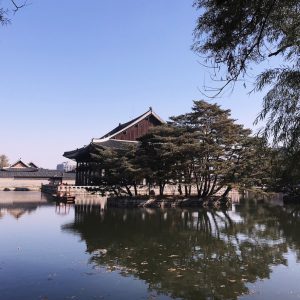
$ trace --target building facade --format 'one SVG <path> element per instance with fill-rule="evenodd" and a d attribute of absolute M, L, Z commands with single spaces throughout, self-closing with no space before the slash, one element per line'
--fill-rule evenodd
<path fill-rule="evenodd" d="M 63 172 L 71 172 L 76 170 L 76 166 L 75 165 L 70 163 L 71 162 L 64 162 L 62 163 L 57 165 L 56 170 Z"/>
<path fill-rule="evenodd" d="M 107 133 L 100 138 L 94 138 L 89 145 L 72 151 L 65 152 L 63 155 L 67 158 L 76 161 L 76 185 L 81 186 L 89 186 L 93 185 L 91 178 L 94 167 L 97 162 L 93 161 L 93 158 L 91 154 L 95 148 L 108 149 L 106 148 L 123 150 L 130 147 L 134 144 L 138 144 L 138 138 L 148 133 L 151 127 L 162 125 L 165 122 L 150 108 L 147 112 L 123 124 L 120 123 L 117 127 Z"/>

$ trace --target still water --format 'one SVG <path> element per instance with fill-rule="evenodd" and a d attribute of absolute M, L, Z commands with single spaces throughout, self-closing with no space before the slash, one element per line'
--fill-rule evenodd
<path fill-rule="evenodd" d="M 152 209 L 112 209 L 104 210 L 98 205 L 57 206 L 38 193 L 30 192 L 0 192 L 0 300 L 40 299 L 189 299 L 300 299 L 300 207 L 295 206 L 287 207 L 262 201 L 243 201 L 226 210 L 189 209 L 185 210 L 177 209 L 156 210 Z"/>

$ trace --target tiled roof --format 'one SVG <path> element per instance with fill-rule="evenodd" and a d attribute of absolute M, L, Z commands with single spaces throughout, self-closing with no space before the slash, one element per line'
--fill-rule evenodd
<path fill-rule="evenodd" d="M 138 144 L 138 142 L 134 142 L 125 140 L 116 140 L 110 139 L 112 140 L 106 140 L 102 142 L 96 142 L 91 144 L 96 146 L 98 146 L 106 148 L 110 148 L 120 150 L 125 150 L 133 146 Z"/>
<path fill-rule="evenodd" d="M 31 162 L 27 164 L 25 163 L 20 159 L 14 163 L 10 165 L 10 167 L 4 169 L 16 169 L 14 170 L 23 169 L 29 169 L 33 168 L 34 169 L 38 169 L 38 166 L 32 162 Z"/>
<path fill-rule="evenodd" d="M 78 157 L 78 156 L 85 155 L 87 154 L 85 153 L 89 153 L 90 145 L 89 143 L 89 145 L 81 148 L 79 148 L 75 150 L 64 152 L 63 156 L 70 159 L 74 159 Z"/>
<path fill-rule="evenodd" d="M 31 162 L 28 164 L 31 168 L 38 168 L 38 167 L 35 163 Z"/>
<path fill-rule="evenodd" d="M 39 169 L 35 168 L 23 167 L 25 168 L 9 168 L 1 169 L 5 172 L 19 172 L 17 173 L 22 172 L 35 172 Z"/>
<path fill-rule="evenodd" d="M 99 140 L 96 142 L 91 143 L 87 146 L 78 149 L 73 151 L 65 152 L 63 156 L 70 159 L 75 159 L 84 157 L 88 159 L 92 159 L 91 158 L 90 154 L 92 153 L 94 149 L 100 147 L 105 148 L 109 148 L 119 150 L 124 150 L 128 149 L 134 145 L 138 145 L 138 142 L 134 141 L 121 140 L 117 140 L 103 139 L 104 140 Z"/>
<path fill-rule="evenodd" d="M 141 115 L 135 118 L 130 121 L 123 124 L 120 124 L 112 130 L 103 136 L 99 139 L 92 139 L 92 142 L 88 145 L 78 149 L 71 151 L 64 152 L 63 156 L 69 159 L 77 160 L 78 159 L 86 161 L 92 158 L 90 154 L 93 149 L 93 147 L 98 146 L 106 148 L 110 148 L 124 150 L 129 148 L 129 145 L 138 144 L 138 141 L 118 140 L 114 139 L 115 136 L 124 129 L 133 126 L 141 120 L 149 116 L 152 116 L 158 120 L 159 122 L 164 123 L 164 121 L 153 111 L 151 107 L 148 111 Z"/>
<path fill-rule="evenodd" d="M 69 172 L 61 172 L 56 170 L 42 169 L 27 170 L 27 171 L 23 169 L 18 169 L 7 171 L 7 169 L 5 170 L 1 169 L 3 170 L 0 170 L 0 178 L 46 178 L 44 179 L 55 177 L 61 177 L 67 179 L 75 179 L 75 173 L 73 172 L 67 173 Z"/>
<path fill-rule="evenodd" d="M 134 123 L 136 121 L 148 113 L 148 110 L 147 112 L 141 115 L 136 118 L 134 118 L 134 119 L 123 124 L 120 123 L 119 125 L 109 132 L 108 133 L 101 137 L 101 139 L 111 136 Z"/>
<path fill-rule="evenodd" d="M 25 163 L 20 159 L 14 163 L 10 166 L 12 168 L 18 165 L 21 165 L 23 169 L 24 168 L 31 167 L 29 165 Z"/>
<path fill-rule="evenodd" d="M 120 124 L 112 130 L 103 136 L 99 139 L 92 139 L 95 140 L 100 140 L 106 138 L 112 138 L 124 130 L 131 127 L 145 118 L 151 116 L 158 120 L 161 124 L 166 123 L 152 110 L 151 106 L 150 109 L 148 111 L 141 115 L 136 118 L 135 118 L 130 121 L 123 124 Z"/>

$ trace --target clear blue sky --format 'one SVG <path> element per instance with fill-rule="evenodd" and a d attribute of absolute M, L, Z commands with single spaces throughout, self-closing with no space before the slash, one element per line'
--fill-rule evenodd
<path fill-rule="evenodd" d="M 26 162 L 33 161 L 42 167 L 55 168 L 56 164 L 66 160 L 61 156 L 63 152 L 88 144 L 93 137 L 99 137 L 118 124 L 143 113 L 150 105 L 164 120 L 170 116 L 188 112 L 192 104 L 192 100 L 204 98 L 199 91 L 204 83 L 209 84 L 208 71 L 197 62 L 199 58 L 190 50 L 193 40 L 192 32 L 195 24 L 197 13 L 192 6 L 192 0 L 105 0 L 71 1 L 30 0 L 31 4 L 13 16 L 11 25 L 0 28 L 0 40 L 1 62 L 0 82 L 1 126 L 0 134 L 1 142 L 0 153 L 6 154 L 12 162 L 20 157 Z M 238 87 L 234 92 L 216 100 L 222 107 L 231 109 L 233 117 L 248 127 L 252 127 L 252 123 L 260 108 L 261 99 L 259 95 L 247 95 L 248 90 Z"/>

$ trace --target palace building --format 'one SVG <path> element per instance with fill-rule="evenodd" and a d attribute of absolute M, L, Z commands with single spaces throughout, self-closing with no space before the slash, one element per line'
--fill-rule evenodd
<path fill-rule="evenodd" d="M 134 119 L 123 124 L 120 124 L 112 130 L 107 133 L 100 138 L 93 138 L 90 144 L 81 148 L 71 151 L 66 152 L 62 155 L 77 162 L 76 171 L 76 186 L 90 186 L 94 184 L 91 181 L 91 174 L 92 170 L 91 165 L 94 164 L 91 153 L 96 148 L 108 149 L 106 148 L 119 149 L 126 149 L 133 144 L 137 144 L 138 143 L 137 139 L 146 134 L 151 127 L 160 125 L 166 123 L 150 108 L 148 111 Z"/>
<path fill-rule="evenodd" d="M 75 180 L 75 174 L 70 172 L 62 172 L 60 171 L 41 168 L 32 162 L 27 164 L 20 159 L 8 167 L 0 168 L 0 190 L 7 189 L 13 190 L 16 189 L 39 190 L 42 184 L 47 184 L 51 180 L 56 179 L 63 183 L 74 184 Z"/>

